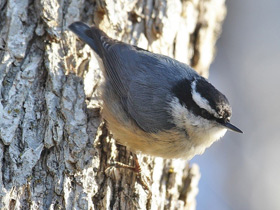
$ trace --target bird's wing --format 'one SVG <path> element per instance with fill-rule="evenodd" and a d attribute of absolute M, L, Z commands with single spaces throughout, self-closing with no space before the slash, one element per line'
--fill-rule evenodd
<path fill-rule="evenodd" d="M 141 128 L 147 132 L 157 132 L 161 130 L 166 130 L 171 129 L 174 125 L 169 110 L 168 103 L 170 99 L 170 91 L 172 83 L 175 80 L 178 73 L 173 65 L 177 65 L 173 60 L 167 57 L 155 54 L 137 47 L 114 40 L 109 37 L 102 31 L 95 26 L 89 27 L 85 24 L 81 22 L 75 22 L 68 27 L 91 47 L 102 60 L 104 65 L 106 82 L 109 82 L 120 99 L 123 108 L 127 113 L 137 124 Z M 174 75 L 171 75 L 174 69 Z"/>
<path fill-rule="evenodd" d="M 147 132 L 157 132 L 161 130 L 167 130 L 174 127 L 170 113 L 169 107 L 169 103 L 171 99 L 170 92 L 175 77 L 165 74 L 168 70 L 163 61 L 159 58 L 151 53 L 133 46 L 118 42 L 105 49 L 103 62 L 111 84 L 114 88 L 121 99 L 122 106 L 129 116 L 134 119 L 138 126 Z"/>

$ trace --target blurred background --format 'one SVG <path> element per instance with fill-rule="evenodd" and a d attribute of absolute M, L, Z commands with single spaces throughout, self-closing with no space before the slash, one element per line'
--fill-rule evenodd
<path fill-rule="evenodd" d="M 228 131 L 225 137 L 216 143 L 201 156 L 197 156 L 190 162 L 199 164 L 202 175 L 199 186 L 199 193 L 197 199 L 197 210 L 280 210 L 280 204 L 280 0 L 229 0 L 226 2 L 228 11 L 221 36 L 217 44 L 217 52 L 215 60 L 210 69 L 210 81 L 227 96 L 233 108 L 233 116 L 231 122 L 244 131 L 242 135 Z"/>

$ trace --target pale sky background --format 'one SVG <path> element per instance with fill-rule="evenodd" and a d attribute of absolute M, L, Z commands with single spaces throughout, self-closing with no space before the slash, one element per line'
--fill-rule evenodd
<path fill-rule="evenodd" d="M 210 69 L 210 81 L 227 96 L 233 108 L 233 116 L 231 122 L 244 131 L 243 135 L 228 131 L 225 137 L 210 148 L 201 156 L 197 156 L 190 162 L 199 164 L 202 175 L 199 186 L 200 190 L 197 200 L 197 210 L 280 210 L 280 204 L 280 0 L 227 0 L 228 13 L 223 26 L 223 31 L 217 45 L 217 54 L 215 60 Z"/>

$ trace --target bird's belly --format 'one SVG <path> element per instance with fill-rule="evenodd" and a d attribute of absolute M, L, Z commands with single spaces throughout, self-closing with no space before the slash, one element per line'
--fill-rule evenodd
<path fill-rule="evenodd" d="M 166 131 L 160 131 L 156 133 L 147 133 L 140 129 L 132 120 L 128 118 L 122 116 L 127 116 L 123 113 L 121 114 L 119 113 L 124 111 L 118 106 L 111 104 L 109 106 L 105 103 L 103 108 L 102 115 L 106 121 L 109 129 L 112 133 L 117 142 L 128 147 L 132 152 L 141 153 L 149 155 L 154 156 L 172 159 L 175 158 L 179 158 L 190 159 L 197 154 L 203 153 L 206 147 L 203 144 L 197 145 L 194 144 L 183 131 L 175 129 L 171 129 Z"/>

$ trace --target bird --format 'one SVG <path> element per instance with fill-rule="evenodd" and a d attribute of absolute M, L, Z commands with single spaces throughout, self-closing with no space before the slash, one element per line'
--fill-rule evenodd
<path fill-rule="evenodd" d="M 225 135 L 226 131 L 229 130 L 242 133 L 240 129 L 229 122 L 232 115 L 232 109 L 227 98 L 209 82 L 203 77 L 199 75 L 196 71 L 186 64 L 164 55 L 154 53 L 136 46 L 125 43 L 111 38 L 103 31 L 94 25 L 90 27 L 85 23 L 78 21 L 70 24 L 69 29 L 77 35 L 80 39 L 91 47 L 94 52 L 104 76 L 104 82 L 101 88 L 103 104 L 102 115 L 117 142 L 128 147 L 131 152 L 170 159 L 175 159 L 180 158 L 189 160 L 198 154 L 201 154 L 216 141 Z"/>

